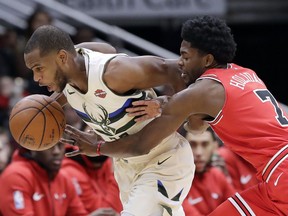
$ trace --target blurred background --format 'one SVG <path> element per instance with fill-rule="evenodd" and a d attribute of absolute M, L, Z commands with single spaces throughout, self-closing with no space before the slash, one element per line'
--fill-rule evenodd
<path fill-rule="evenodd" d="M 45 24 L 52 24 L 62 29 L 70 34 L 75 44 L 85 41 L 105 41 L 116 47 L 119 52 L 124 52 L 132 56 L 141 55 L 156 55 L 168 58 L 178 58 L 179 49 L 181 41 L 180 31 L 183 21 L 198 15 L 213 15 L 225 19 L 231 28 L 238 46 L 234 63 L 254 69 L 265 83 L 279 102 L 283 103 L 283 106 L 286 110 L 288 87 L 286 80 L 287 66 L 288 30 L 288 0 L 148 0 L 44 0 L 0 0 L 0 122 L 1 126 L 7 126 L 9 109 L 21 98 L 25 95 L 39 93 L 47 94 L 46 89 L 38 87 L 32 78 L 32 73 L 27 70 L 23 61 L 23 50 L 26 42 L 36 28 Z"/>

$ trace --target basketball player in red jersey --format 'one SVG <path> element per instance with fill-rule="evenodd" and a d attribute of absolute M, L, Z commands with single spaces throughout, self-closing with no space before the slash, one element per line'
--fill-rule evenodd
<path fill-rule="evenodd" d="M 182 76 L 190 86 L 186 89 L 174 95 L 166 105 L 161 116 L 155 119 L 140 131 L 135 134 L 116 141 L 102 144 L 100 148 L 98 144 L 97 153 L 118 157 L 123 155 L 128 156 L 146 153 L 164 138 L 177 129 L 186 120 L 186 128 L 195 133 L 201 133 L 209 123 L 222 141 L 233 151 L 241 156 L 253 165 L 257 170 L 257 177 L 260 183 L 230 198 L 209 215 L 215 216 L 228 214 L 232 215 L 288 215 L 288 159 L 288 117 L 282 110 L 276 100 L 262 81 L 253 70 L 229 63 L 233 58 L 237 48 L 229 27 L 222 21 L 216 18 L 205 16 L 195 18 L 184 23 L 182 30 L 182 41 L 180 50 L 181 56 L 179 60 L 179 65 L 183 72 Z M 81 148 L 75 153 L 96 154 L 96 148 L 89 140 L 82 139 L 84 135 L 69 126 L 66 131 L 78 139 L 77 145 Z M 149 102 L 139 102 L 135 105 L 144 105 Z"/>

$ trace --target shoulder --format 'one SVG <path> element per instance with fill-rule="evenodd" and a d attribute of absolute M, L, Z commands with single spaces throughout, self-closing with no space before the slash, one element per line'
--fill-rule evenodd
<path fill-rule="evenodd" d="M 6 185 L 6 187 L 14 187 L 16 186 L 21 188 L 24 187 L 28 188 L 33 187 L 34 184 L 35 186 L 35 174 L 33 168 L 26 162 L 18 161 L 20 162 L 12 162 L 4 171 L 1 175 L 0 178 L 0 185 Z"/>
<path fill-rule="evenodd" d="M 5 177 L 11 175 L 20 175 L 24 177 L 24 178 L 28 178 L 32 175 L 33 175 L 32 167 L 30 163 L 26 161 L 13 161 L 15 162 L 11 162 L 11 164 L 7 166 L 3 173 L 2 173 L 1 177 Z"/>
<path fill-rule="evenodd" d="M 222 84 L 214 80 L 208 79 L 202 79 L 204 80 L 199 80 L 197 81 L 193 84 L 188 87 L 186 91 L 187 96 L 186 94 L 187 99 L 194 103 L 194 107 L 196 108 L 196 113 L 202 113 L 210 115 L 208 116 L 216 117 L 223 106 L 225 101 L 225 90 Z M 186 90 L 182 91 L 183 92 Z"/>
<path fill-rule="evenodd" d="M 225 90 L 223 85 L 219 82 L 215 80 L 211 79 L 201 79 L 203 80 L 198 80 L 194 83 L 192 84 L 187 88 L 192 89 L 195 91 L 197 91 L 198 94 L 203 94 L 208 95 L 219 94 L 224 93 Z"/>

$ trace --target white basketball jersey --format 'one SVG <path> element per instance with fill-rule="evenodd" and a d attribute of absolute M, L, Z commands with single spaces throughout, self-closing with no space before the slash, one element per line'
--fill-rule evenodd
<path fill-rule="evenodd" d="M 86 94 L 82 94 L 78 90 L 67 84 L 63 92 L 65 95 L 69 104 L 73 107 L 76 112 L 82 119 L 89 126 L 106 141 L 111 141 L 127 135 L 136 133 L 152 120 L 136 123 L 133 117 L 128 117 L 125 109 L 132 106 L 132 101 L 143 100 L 156 97 L 156 95 L 153 89 L 145 90 L 136 90 L 133 94 L 125 96 L 121 96 L 114 93 L 106 86 L 102 79 L 106 64 L 112 59 L 120 55 L 125 56 L 125 54 L 104 54 L 85 49 L 80 49 L 79 52 L 84 56 L 87 76 L 88 76 L 88 90 Z"/>

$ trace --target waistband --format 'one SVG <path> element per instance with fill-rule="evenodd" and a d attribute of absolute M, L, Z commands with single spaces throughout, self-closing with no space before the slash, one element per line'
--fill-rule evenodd
<path fill-rule="evenodd" d="M 262 173 L 262 179 L 267 183 L 269 180 L 271 176 L 275 170 L 288 156 L 288 144 L 285 146 L 274 155 L 269 161 L 265 167 Z"/>

